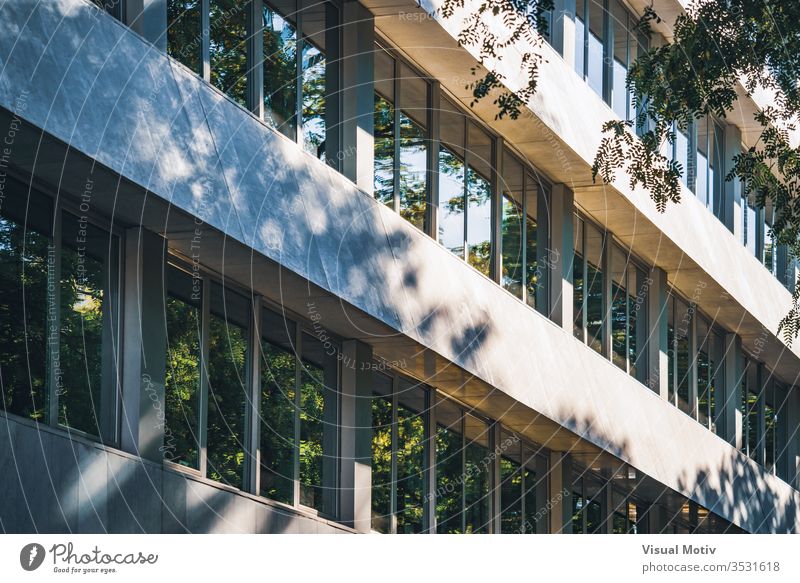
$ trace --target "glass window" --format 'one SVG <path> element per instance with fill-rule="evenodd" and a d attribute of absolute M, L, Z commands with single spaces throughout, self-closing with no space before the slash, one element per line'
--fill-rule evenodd
<path fill-rule="evenodd" d="M 628 362 L 628 312 L 627 271 L 627 257 L 618 246 L 614 245 L 612 249 L 611 265 L 612 285 L 611 312 L 612 362 L 627 372 Z"/>
<path fill-rule="evenodd" d="M 695 193 L 699 200 L 708 208 L 714 209 L 713 170 L 714 122 L 707 116 L 696 121 L 696 139 L 697 143 L 696 156 L 696 178 Z"/>
<path fill-rule="evenodd" d="M 674 154 L 673 158 L 680 164 L 681 170 L 681 180 L 684 185 L 689 185 L 689 140 L 687 132 L 677 128 L 675 132 Z"/>
<path fill-rule="evenodd" d="M 248 341 L 249 303 L 246 298 L 215 283 L 210 286 L 210 303 L 208 361 L 208 419 L 207 434 L 208 478 L 242 489 L 245 443 L 244 429 L 247 406 L 250 401 L 247 368 L 249 357 Z"/>
<path fill-rule="evenodd" d="M 635 52 L 635 44 L 629 32 L 628 11 L 616 0 L 612 0 L 610 17 L 612 21 L 614 43 L 613 52 L 612 77 L 612 108 L 621 119 L 627 119 L 633 115 L 628 112 L 628 104 L 629 98 L 626 83 L 627 69 L 632 60 L 630 54 L 632 47 Z"/>
<path fill-rule="evenodd" d="M 209 0 L 210 15 L 209 20 L 209 48 L 211 75 L 211 83 L 243 106 L 247 107 L 247 3 L 243 3 L 238 0 Z"/>
<path fill-rule="evenodd" d="M 575 70 L 583 79 L 585 76 L 585 64 L 586 36 L 584 0 L 577 0 L 576 5 L 575 32 Z"/>
<path fill-rule="evenodd" d="M 465 209 L 464 200 L 465 170 L 464 166 L 465 144 L 465 117 L 449 100 L 443 99 L 440 115 L 440 146 L 438 170 L 440 209 L 439 207 L 439 242 L 450 251 L 463 258 L 465 251 Z"/>
<path fill-rule="evenodd" d="M 319 2 L 312 0 L 304 0 L 301 15 L 303 38 L 301 46 L 301 102 L 300 117 L 302 141 L 305 150 L 317 158 L 325 160 L 326 142 L 326 56 L 325 52 L 326 20 L 326 13 L 336 10 L 326 2 Z"/>
<path fill-rule="evenodd" d="M 421 388 L 401 378 L 399 383 L 400 391 L 397 397 L 397 495 L 397 533 L 421 533 L 424 528 L 424 482 L 426 433 L 425 428 L 426 392 Z"/>
<path fill-rule="evenodd" d="M 392 532 L 392 512 L 391 505 L 392 491 L 393 439 L 392 384 L 394 379 L 381 373 L 375 373 L 373 377 L 373 395 L 371 404 L 372 414 L 372 463 L 371 482 L 372 486 L 371 499 L 371 528 L 377 532 L 388 533 Z"/>
<path fill-rule="evenodd" d="M 103 421 L 112 424 L 116 398 L 113 347 L 117 346 L 112 318 L 117 312 L 112 302 L 118 288 L 118 274 L 117 269 L 119 248 L 117 238 L 87 222 L 87 218 L 64 212 L 62 216 L 62 233 L 60 299 L 60 343 L 56 379 L 58 399 L 58 421 L 61 425 L 96 436 L 105 436 L 113 439 L 113 427 L 103 427 Z"/>
<path fill-rule="evenodd" d="M 377 200 L 393 208 L 394 204 L 395 134 L 394 85 L 394 72 L 395 62 L 383 49 L 376 48 L 374 61 L 375 73 L 375 107 L 374 130 L 375 151 L 374 158 L 374 195 Z"/>
<path fill-rule="evenodd" d="M 201 0 L 167 0 L 167 53 L 197 74 L 202 74 L 202 55 Z"/>
<path fill-rule="evenodd" d="M 779 404 L 776 384 L 773 379 L 770 379 L 765 387 L 764 396 L 764 445 L 765 455 L 764 464 L 766 469 L 770 472 L 775 472 L 776 452 L 776 439 L 778 416 L 778 410 Z"/>
<path fill-rule="evenodd" d="M 55 297 L 48 295 L 48 271 L 53 271 L 55 256 L 51 238 L 52 206 L 48 200 L 31 192 L 31 198 L 27 200 L 27 188 L 14 188 L 15 182 L 6 177 L 5 201 L 0 207 L 0 318 L 3 324 L 0 328 L 0 374 L 2 378 L 2 407 L 5 412 L 48 423 L 47 400 L 47 350 L 54 351 L 53 356 L 58 357 L 57 347 L 48 346 L 48 307 L 54 303 Z"/>
<path fill-rule="evenodd" d="M 492 138 L 473 123 L 468 123 L 468 147 L 467 158 L 468 162 L 467 185 L 467 241 L 468 251 L 467 262 L 485 275 L 490 276 L 491 248 L 491 204 L 492 196 L 491 179 L 492 157 Z"/>
<path fill-rule="evenodd" d="M 582 219 L 577 215 L 573 215 L 574 242 L 573 284 L 574 335 L 582 341 L 586 342 L 584 326 L 584 311 L 585 289 L 584 266 L 584 233 L 583 229 L 584 223 Z"/>
<path fill-rule="evenodd" d="M 673 335 L 674 365 L 676 404 L 681 410 L 688 414 L 692 414 L 690 407 L 690 388 L 691 378 L 690 374 L 691 358 L 691 348 L 690 335 L 692 323 L 692 311 L 688 305 L 680 299 L 675 297 Z"/>
<path fill-rule="evenodd" d="M 588 14 L 588 25 L 586 60 L 586 79 L 590 87 L 602 98 L 604 94 L 604 71 L 605 65 L 604 56 L 604 40 L 605 10 L 603 2 L 596 0 L 589 0 L 585 3 Z"/>
<path fill-rule="evenodd" d="M 202 280 L 171 265 L 167 272 L 166 320 L 167 351 L 165 385 L 165 415 L 164 460 L 199 470 L 199 437 L 198 430 L 201 371 L 201 332 L 202 318 L 201 314 Z"/>
<path fill-rule="evenodd" d="M 297 35 L 295 25 L 264 2 L 263 9 L 263 51 L 264 115 L 265 121 L 283 133 L 291 139 L 296 141 L 297 117 Z M 289 14 L 294 14 L 294 7 L 289 7 Z"/>
<path fill-rule="evenodd" d="M 462 516 L 464 495 L 462 470 L 463 440 L 462 414 L 460 409 L 450 401 L 439 399 L 436 404 L 435 416 L 437 425 L 436 444 L 436 513 L 437 533 L 463 533 Z"/>
<path fill-rule="evenodd" d="M 401 216 L 418 228 L 424 230 L 427 207 L 427 107 L 428 86 L 424 80 L 416 76 L 408 67 L 401 63 L 399 68 L 400 76 L 400 93 L 399 138 L 400 144 L 399 175 L 399 207 Z"/>
<path fill-rule="evenodd" d="M 488 462 L 488 428 L 485 422 L 470 415 L 464 415 L 465 444 L 464 449 L 464 491 L 465 499 L 463 532 L 470 533 L 488 533 L 490 525 L 489 499 L 490 466 Z"/>
<path fill-rule="evenodd" d="M 425 446 L 427 442 L 426 429 L 427 390 L 404 379 L 391 377 L 379 373 L 375 375 L 372 407 L 373 423 L 372 528 L 380 532 L 415 533 L 423 532 L 425 495 L 424 479 L 426 464 Z M 397 395 L 393 394 L 393 383 L 397 383 L 398 388 Z"/>
<path fill-rule="evenodd" d="M 713 408 L 714 404 L 714 384 L 712 378 L 712 373 L 714 365 L 711 351 L 712 339 L 710 326 L 704 318 L 700 317 L 697 321 L 696 328 L 698 349 L 696 358 L 698 405 L 698 422 L 709 428 L 714 418 Z"/>
<path fill-rule="evenodd" d="M 260 459 L 260 495 L 289 504 L 294 504 L 295 420 L 298 412 L 296 387 L 297 363 L 295 348 L 295 324 L 270 310 L 264 309 L 261 316 L 262 337 L 261 342 Z"/>
<path fill-rule="evenodd" d="M 604 306 L 603 295 L 603 274 L 602 259 L 605 240 L 604 233 L 590 223 L 585 223 L 585 236 L 586 272 L 585 276 L 586 286 L 586 325 L 587 341 L 590 347 L 599 353 L 603 353 L 603 321 L 604 317 L 603 310 Z"/>
<path fill-rule="evenodd" d="M 501 514 L 500 519 L 502 534 L 525 532 L 523 525 L 524 516 L 523 511 L 523 474 L 521 461 L 522 457 L 522 443 L 513 435 L 503 431 L 501 439 L 502 445 L 507 444 L 500 459 Z"/>
<path fill-rule="evenodd" d="M 338 384 L 338 369 L 335 351 L 328 349 L 318 340 L 305 332 L 302 336 L 302 354 L 299 396 L 300 424 L 299 461 L 300 503 L 328 515 L 335 515 L 335 489 L 336 479 L 338 402 L 337 398 Z"/>

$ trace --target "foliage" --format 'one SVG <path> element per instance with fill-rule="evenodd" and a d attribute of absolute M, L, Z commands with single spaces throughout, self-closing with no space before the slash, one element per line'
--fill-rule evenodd
<path fill-rule="evenodd" d="M 800 106 L 800 3 L 777 0 L 696 0 L 675 22 L 672 41 L 640 52 L 628 70 L 627 81 L 636 114 L 633 119 L 611 121 L 602 126 L 604 136 L 592 166 L 593 176 L 611 183 L 619 170 L 627 173 L 631 187 L 642 187 L 663 212 L 669 203 L 680 202 L 680 180 L 685 168 L 663 154 L 664 147 L 675 143 L 677 130 L 684 131 L 709 113 L 724 119 L 737 105 L 737 84 L 741 82 L 748 95 L 763 90 L 774 96 L 772 105 L 759 111 L 753 120 L 760 133 L 755 143 L 736 157 L 726 180 L 740 179 L 745 195 L 762 208 L 770 206 L 776 215 L 771 229 L 778 243 L 787 245 L 793 257 L 800 256 L 800 197 L 796 196 L 800 180 L 800 150 L 789 140 Z M 508 115 L 515 119 L 536 90 L 541 39 L 529 37 L 546 22 L 545 12 L 552 7 L 552 2 L 513 0 L 476 0 L 477 7 L 467 18 L 458 40 L 465 46 L 478 48 L 480 62 L 489 68 L 506 47 L 520 39 L 535 48 L 523 56 L 523 77 L 529 81 L 516 93 L 504 88 L 506 80 L 491 71 L 471 86 L 475 101 L 494 94 L 499 118 Z M 779 325 L 786 341 L 791 342 L 800 332 L 800 285 L 794 291 L 792 308 Z M 651 37 L 653 24 L 661 21 L 652 6 L 646 8 L 633 33 Z M 486 16 L 500 17 L 511 33 L 502 37 L 486 23 Z M 465 5 L 465 0 L 445 0 L 441 13 L 447 18 Z"/>

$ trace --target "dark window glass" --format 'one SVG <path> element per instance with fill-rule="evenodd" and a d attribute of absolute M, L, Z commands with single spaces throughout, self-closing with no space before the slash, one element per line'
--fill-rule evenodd
<path fill-rule="evenodd" d="M 302 334 L 302 356 L 300 378 L 300 441 L 299 445 L 300 483 L 300 503 L 328 515 L 335 514 L 335 499 L 337 440 L 336 424 L 338 419 L 338 372 L 336 354 L 310 335 Z"/>
<path fill-rule="evenodd" d="M 588 12 L 588 26 L 586 60 L 586 78 L 589 85 L 602 98 L 604 94 L 604 70 L 605 66 L 604 43 L 604 31 L 605 11 L 603 3 L 596 0 L 589 0 L 586 4 Z"/>
<path fill-rule="evenodd" d="M 424 452 L 425 440 L 425 396 L 423 390 L 401 380 L 397 411 L 397 527 L 397 533 L 419 533 L 423 531 L 424 481 L 425 456 Z"/>
<path fill-rule="evenodd" d="M 501 533 L 524 533 L 523 524 L 523 473 L 520 461 L 521 457 L 521 445 L 518 440 L 515 444 L 510 434 L 502 433 L 502 444 L 509 444 L 500 460 L 501 515 Z"/>
<path fill-rule="evenodd" d="M 260 454 L 260 495 L 289 504 L 294 504 L 294 469 L 296 402 L 296 384 L 297 362 L 294 349 L 294 324 L 266 308 L 262 312 L 261 371 Z"/>
<path fill-rule="evenodd" d="M 171 266 L 168 270 L 168 291 L 166 301 L 167 360 L 165 382 L 165 420 L 164 459 L 185 466 L 199 469 L 198 442 L 198 423 L 201 368 L 201 280 Z"/>
<path fill-rule="evenodd" d="M 523 236 L 522 209 L 514 199 L 504 193 L 502 207 L 502 266 L 501 285 L 522 300 L 523 294 L 522 280 L 523 272 L 522 240 Z"/>
<path fill-rule="evenodd" d="M 611 312 L 612 362 L 622 369 L 627 371 L 628 363 L 628 305 L 627 274 L 628 266 L 626 254 L 616 245 L 612 247 L 611 266 L 612 283 Z"/>
<path fill-rule="evenodd" d="M 468 263 L 481 272 L 488 276 L 490 275 L 491 247 L 491 203 L 492 195 L 491 182 L 492 138 L 473 123 L 468 123 L 468 149 L 467 158 L 469 166 L 467 176 L 467 229 Z"/>
<path fill-rule="evenodd" d="M 587 477 L 584 481 L 584 495 L 587 501 L 585 510 L 586 526 L 586 533 L 591 534 L 602 532 L 603 522 L 603 497 L 605 493 L 604 487 L 593 479 Z"/>
<path fill-rule="evenodd" d="M 394 62 L 385 51 L 376 48 L 375 59 L 375 108 L 374 131 L 375 148 L 374 169 L 374 195 L 377 200 L 393 208 L 394 201 L 395 137 L 394 82 Z"/>
<path fill-rule="evenodd" d="M 2 391 L 2 406 L 4 411 L 47 423 L 46 377 L 47 348 L 57 351 L 57 345 L 47 347 L 48 329 L 47 312 L 56 297 L 48 294 L 48 268 L 53 269 L 55 258 L 51 244 L 49 224 L 52 220 L 50 203 L 37 197 L 27 200 L 27 189 L 12 190 L 14 182 L 7 178 L 5 203 L 0 206 L 0 375 Z M 27 226 L 24 219 L 27 213 L 29 217 Z"/>
<path fill-rule="evenodd" d="M 371 502 L 371 525 L 373 530 L 383 533 L 391 533 L 392 452 L 392 378 L 376 372 L 373 379 L 374 387 L 372 402 L 372 464 L 371 481 L 372 485 Z"/>
<path fill-rule="evenodd" d="M 247 3 L 236 0 L 210 0 L 210 27 L 209 25 L 211 83 L 243 106 L 247 104 Z"/>
<path fill-rule="evenodd" d="M 572 497 L 572 534 L 584 534 L 584 525 L 585 501 L 582 495 L 582 489 L 580 485 L 576 484 L 577 488 L 573 490 Z"/>
<path fill-rule="evenodd" d="M 675 303 L 674 341 L 675 361 L 675 386 L 677 405 L 681 410 L 688 414 L 692 414 L 689 404 L 690 400 L 690 391 L 691 345 L 690 338 L 692 311 L 686 303 L 676 298 Z"/>
<path fill-rule="evenodd" d="M 573 332 L 576 337 L 585 342 L 584 326 L 583 322 L 584 312 L 585 286 L 583 250 L 584 235 L 583 230 L 584 222 L 577 215 L 573 215 L 574 221 L 574 250 L 575 250 L 573 262 L 573 300 L 574 322 Z"/>
<path fill-rule="evenodd" d="M 117 238 L 86 222 L 86 218 L 62 213 L 62 237 L 60 307 L 60 358 L 56 370 L 56 389 L 59 401 L 59 424 L 97 436 L 103 435 L 102 417 L 110 423 L 114 413 L 114 352 L 116 345 L 112 325 L 112 317 L 117 318 L 112 301 L 112 288 L 116 288 L 118 248 Z"/>
<path fill-rule="evenodd" d="M 263 46 L 264 70 L 263 74 L 264 90 L 264 112 L 265 120 L 292 140 L 296 140 L 297 118 L 297 39 L 296 28 L 292 22 L 264 3 L 263 10 Z"/>
<path fill-rule="evenodd" d="M 201 0 L 167 0 L 167 53 L 197 74 L 202 74 L 202 59 Z"/>
<path fill-rule="evenodd" d="M 464 418 L 465 435 L 467 439 L 464 454 L 465 465 L 464 470 L 465 513 L 464 518 L 464 533 L 487 533 L 489 528 L 489 478 L 488 449 L 488 431 L 487 426 L 484 422 L 467 414 Z"/>
<path fill-rule="evenodd" d="M 526 265 L 525 269 L 526 291 L 526 303 L 532 307 L 536 307 L 537 298 L 539 294 L 539 290 L 544 284 L 543 271 L 539 271 L 539 252 L 537 222 L 539 185 L 532 175 L 528 174 L 526 178 L 525 224 Z"/>
<path fill-rule="evenodd" d="M 302 15 L 303 40 L 301 53 L 302 103 L 301 119 L 303 144 L 306 151 L 320 159 L 325 159 L 326 139 L 326 59 L 325 48 L 326 12 L 329 8 L 326 2 L 312 2 L 303 8 Z"/>
<path fill-rule="evenodd" d="M 401 109 L 399 123 L 400 157 L 399 161 L 400 179 L 399 187 L 400 215 L 420 229 L 424 229 L 427 206 L 427 134 L 426 130 L 427 100 L 427 83 L 416 75 L 402 63 L 399 68 L 401 77 L 399 102 Z"/>
<path fill-rule="evenodd" d="M 777 404 L 776 397 L 776 388 L 774 382 L 770 379 L 766 392 L 764 402 L 764 429 L 765 467 L 770 471 L 774 471 L 776 456 L 776 437 L 778 414 L 776 408 Z"/>
<path fill-rule="evenodd" d="M 216 284 L 211 284 L 211 314 L 209 319 L 208 376 L 208 417 L 207 440 L 208 463 L 207 474 L 210 478 L 238 488 L 242 487 L 244 460 L 244 432 L 246 408 L 249 401 L 247 375 L 248 349 L 248 333 L 247 318 L 249 307 L 247 299 Z"/>
<path fill-rule="evenodd" d="M 601 354 L 603 350 L 603 279 L 602 260 L 604 241 L 604 236 L 602 232 L 589 223 L 585 223 L 585 249 L 587 262 L 586 277 L 586 305 L 587 339 L 589 346 Z"/>
<path fill-rule="evenodd" d="M 524 495 L 524 521 L 523 525 L 525 533 L 537 533 L 537 523 L 541 520 L 546 520 L 546 513 L 547 501 L 539 493 L 540 488 L 545 485 L 540 483 L 547 475 L 547 465 L 545 460 L 537 454 L 538 453 L 526 444 L 523 447 L 523 457 L 525 461 L 523 469 Z"/>
<path fill-rule="evenodd" d="M 462 457 L 464 450 L 462 427 L 462 417 L 460 409 L 448 401 L 440 400 L 436 406 L 437 433 L 436 438 L 436 520 L 438 533 L 463 533 L 462 521 L 463 499 L 463 478 Z"/>

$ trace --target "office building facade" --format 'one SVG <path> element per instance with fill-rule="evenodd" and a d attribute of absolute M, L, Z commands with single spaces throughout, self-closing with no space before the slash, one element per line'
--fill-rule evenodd
<path fill-rule="evenodd" d="M 3 240 L 0 447 L 0 526 L 5 532 L 470 533 L 647 533 L 798 532 L 800 443 L 800 345 L 784 343 L 776 333 L 797 278 L 797 263 L 770 237 L 771 212 L 744 198 L 741 183 L 725 180 L 735 154 L 755 139 L 752 116 L 758 105 L 743 96 L 729 119 L 705 118 L 678 132 L 667 153 L 684 167 L 682 201 L 662 212 L 623 175 L 607 186 L 592 181 L 591 166 L 605 120 L 636 115 L 624 79 L 637 53 L 670 37 L 669 18 L 646 40 L 634 31 L 645 2 L 557 0 L 542 44 L 538 91 L 517 119 L 499 118 L 491 98 L 472 103 L 476 48 L 457 41 L 472 4 L 443 17 L 441 0 L 101 0 L 15 1 L 0 5 L 0 235 Z M 513 90 L 521 85 L 526 34 L 491 62 Z M 682 9 L 678 0 L 658 0 L 656 8 L 668 16 Z"/>

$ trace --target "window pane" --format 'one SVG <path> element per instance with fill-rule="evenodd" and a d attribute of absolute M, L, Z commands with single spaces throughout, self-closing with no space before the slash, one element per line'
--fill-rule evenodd
<path fill-rule="evenodd" d="M 544 283 L 541 272 L 538 267 L 538 239 L 537 226 L 538 198 L 539 186 L 535 178 L 529 174 L 526 179 L 526 215 L 525 219 L 526 255 L 526 265 L 525 269 L 526 279 L 526 296 L 528 305 L 535 308 L 539 289 Z"/>
<path fill-rule="evenodd" d="M 108 257 L 114 257 L 117 252 L 117 241 L 115 237 L 87 223 L 84 218 L 64 213 L 62 225 L 60 369 L 57 374 L 57 389 L 59 396 L 59 424 L 97 436 L 102 434 L 101 412 L 114 398 L 114 392 L 110 386 L 113 381 L 111 370 L 113 363 L 112 351 L 115 343 L 112 339 L 109 286 L 114 282 L 116 275 L 114 262 L 109 263 Z"/>
<path fill-rule="evenodd" d="M 373 378 L 374 388 L 371 406 L 372 412 L 372 462 L 371 525 L 372 529 L 382 533 L 389 533 L 391 529 L 392 453 L 392 379 L 384 374 L 376 373 Z"/>
<path fill-rule="evenodd" d="M 522 210 L 512 197 L 504 194 L 502 209 L 502 266 L 501 285 L 519 298 L 522 299 L 522 238 L 523 234 L 522 215 Z"/>
<path fill-rule="evenodd" d="M 248 359 L 248 340 L 247 327 L 238 317 L 242 313 L 247 314 L 249 310 L 246 299 L 213 283 L 211 287 L 211 314 L 209 319 L 208 376 L 209 383 L 207 444 L 208 458 L 207 474 L 210 478 L 238 488 L 242 487 L 244 460 L 244 428 L 246 408 L 249 401 L 246 367 Z"/>
<path fill-rule="evenodd" d="M 439 242 L 456 255 L 463 258 L 465 241 L 464 224 L 464 162 L 443 145 L 440 149 L 439 158 L 439 190 L 440 202 L 439 225 Z"/>
<path fill-rule="evenodd" d="M 202 44 L 201 21 L 201 0 L 168 0 L 167 5 L 167 53 L 197 74 L 202 74 Z"/>
<path fill-rule="evenodd" d="M 621 119 L 626 119 L 629 115 L 627 111 L 628 101 L 628 93 L 625 85 L 629 58 L 629 52 L 630 36 L 628 30 L 628 11 L 616 0 L 611 1 L 611 23 L 614 33 L 613 61 L 612 70 L 612 108 Z"/>
<path fill-rule="evenodd" d="M 589 85 L 598 95 L 603 96 L 604 42 L 603 38 L 604 22 L 604 12 L 603 3 L 596 0 L 589 0 L 588 5 L 589 18 L 587 72 L 587 80 Z"/>
<path fill-rule="evenodd" d="M 586 284 L 587 336 L 588 344 L 598 352 L 602 352 L 603 346 L 602 332 L 603 316 L 603 272 L 601 267 L 604 241 L 603 232 L 587 222 L 585 227 L 587 263 Z"/>
<path fill-rule="evenodd" d="M 425 408 L 425 396 L 422 389 L 415 387 L 401 380 L 398 398 L 397 423 L 397 533 L 419 533 L 423 531 L 424 477 L 425 459 L 424 455 L 425 437 L 425 418 L 423 412 Z"/>
<path fill-rule="evenodd" d="M 464 479 L 465 503 L 465 533 L 483 533 L 488 532 L 489 524 L 489 478 L 488 449 L 488 429 L 484 422 L 469 415 L 464 416 L 465 433 L 467 440 L 464 453 L 465 463 L 463 475 Z"/>
<path fill-rule="evenodd" d="M 462 466 L 463 444 L 461 425 L 461 412 L 457 407 L 448 401 L 440 400 L 436 406 L 437 433 L 436 438 L 436 520 L 438 533 L 462 533 L 463 483 Z"/>
<path fill-rule="evenodd" d="M 302 107 L 303 146 L 313 157 L 325 160 L 325 141 L 326 129 L 325 122 L 326 68 L 325 49 L 325 12 L 331 10 L 326 2 L 315 2 L 303 8 L 303 40 L 301 58 L 303 92 Z"/>
<path fill-rule="evenodd" d="M 247 15 L 246 4 L 236 0 L 210 0 L 210 53 L 211 83 L 246 108 L 246 97 L 247 81 L 246 77 L 247 61 Z"/>
<path fill-rule="evenodd" d="M 536 533 L 538 520 L 547 519 L 544 511 L 547 505 L 546 501 L 541 499 L 538 492 L 540 486 L 539 481 L 545 479 L 547 475 L 547 466 L 545 461 L 538 455 L 536 450 L 524 443 L 523 448 L 523 459 L 526 460 L 523 467 L 525 516 L 523 525 L 525 533 Z"/>
<path fill-rule="evenodd" d="M 577 5 L 577 12 L 575 22 L 575 71 L 583 78 L 585 74 L 585 27 L 583 15 L 583 2 L 578 0 Z"/>
<path fill-rule="evenodd" d="M 492 154 L 492 138 L 473 123 L 468 123 L 468 190 L 467 233 L 468 255 L 468 263 L 489 277 L 490 274 L 491 250 L 491 201 L 492 195 L 491 182 Z"/>
<path fill-rule="evenodd" d="M 289 504 L 294 503 L 294 468 L 296 405 L 296 372 L 297 360 L 293 349 L 294 324 L 270 310 L 263 310 L 262 315 L 261 372 L 260 451 L 260 495 Z"/>
<path fill-rule="evenodd" d="M 688 150 L 689 144 L 688 135 L 682 130 L 679 129 L 675 131 L 676 136 L 674 147 L 675 147 L 675 154 L 674 159 L 681 165 L 681 181 L 686 185 L 688 185 L 688 174 L 689 170 L 688 163 Z"/>
<path fill-rule="evenodd" d="M 335 505 L 336 435 L 338 374 L 336 356 L 327 354 L 326 348 L 318 341 L 308 334 L 303 334 L 300 385 L 300 442 L 299 446 L 300 470 L 300 503 L 329 515 L 334 515 Z"/>
<path fill-rule="evenodd" d="M 200 314 L 201 282 L 190 275 L 175 268 L 170 268 L 168 274 L 168 292 L 166 302 L 167 361 L 165 383 L 165 426 L 164 459 L 188 467 L 199 469 L 198 442 L 198 427 L 201 349 L 201 318 Z"/>
<path fill-rule="evenodd" d="M 707 117 L 695 121 L 697 136 L 696 171 L 696 180 L 695 193 L 699 200 L 707 207 L 712 207 L 711 201 L 709 197 L 710 192 L 709 187 L 709 179 L 708 175 L 710 159 L 709 152 L 709 148 L 713 139 L 713 122 Z"/>
<path fill-rule="evenodd" d="M 400 81 L 399 105 L 400 109 L 400 179 L 399 190 L 401 215 L 419 229 L 424 229 L 427 206 L 427 135 L 426 128 L 428 86 L 426 82 L 417 76 L 402 63 L 399 67 Z"/>
<path fill-rule="evenodd" d="M 375 88 L 375 106 L 374 129 L 375 150 L 374 167 L 374 197 L 384 204 L 392 207 L 394 202 L 394 151 L 395 147 L 394 134 L 395 130 L 394 123 L 395 112 L 393 104 L 394 100 L 394 60 L 383 50 L 376 46 L 374 62 Z"/>
<path fill-rule="evenodd" d="M 692 414 L 689 404 L 690 398 L 690 367 L 691 363 L 690 344 L 690 337 L 692 312 L 686 303 L 676 298 L 675 303 L 675 326 L 674 339 L 675 345 L 677 406 L 688 414 Z"/>
<path fill-rule="evenodd" d="M 267 122 L 293 140 L 296 140 L 297 108 L 297 39 L 295 25 L 264 3 L 263 12 L 263 22 L 264 26 L 263 41 L 264 69 L 263 73 L 264 91 L 264 115 Z"/>
<path fill-rule="evenodd" d="M 50 207 L 46 201 L 30 200 L 32 208 L 21 198 L 17 200 L 17 193 L 8 188 L 5 203 L 0 206 L 0 322 L 0 376 L 2 380 L 2 407 L 6 412 L 30 418 L 37 421 L 47 422 L 46 380 L 46 345 L 48 332 L 47 309 L 53 298 L 48 296 L 48 267 L 55 258 L 48 253 L 52 239 L 47 235 Z M 30 210 L 32 214 L 42 213 L 42 226 L 25 225 L 24 215 Z M 18 191 L 20 195 L 27 196 L 26 189 Z M 14 184 L 7 178 L 6 186 Z"/>
<path fill-rule="evenodd" d="M 616 244 L 612 249 L 611 267 L 612 283 L 611 313 L 612 357 L 612 362 L 622 369 L 627 371 L 628 357 L 627 339 L 628 333 L 627 311 L 628 305 L 627 274 L 627 256 Z"/>
<path fill-rule="evenodd" d="M 585 288 L 583 251 L 584 236 L 583 231 L 584 222 L 577 215 L 573 215 L 574 223 L 573 227 L 574 231 L 574 239 L 573 243 L 575 252 L 573 262 L 573 285 L 574 335 L 582 341 L 584 341 L 583 312 Z"/>
<path fill-rule="evenodd" d="M 501 515 L 501 533 L 523 533 L 523 510 L 522 506 L 523 484 L 523 475 L 521 469 L 521 444 L 518 440 L 514 441 L 515 437 L 503 431 L 502 436 L 502 444 L 506 446 L 503 455 L 500 460 Z"/>

